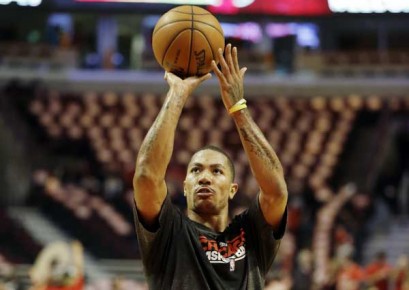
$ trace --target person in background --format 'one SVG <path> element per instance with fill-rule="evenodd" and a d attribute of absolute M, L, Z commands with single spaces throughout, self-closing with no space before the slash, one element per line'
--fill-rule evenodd
<path fill-rule="evenodd" d="M 302 249 L 297 256 L 297 261 L 295 269 L 293 272 L 293 279 L 294 281 L 292 289 L 295 290 L 309 290 L 312 284 L 313 266 L 313 255 L 311 249 Z"/>
<path fill-rule="evenodd" d="M 29 290 L 80 290 L 84 289 L 84 268 L 83 245 L 78 241 L 73 241 L 69 243 L 61 242 L 55 242 L 50 244 L 41 251 L 29 273 L 32 283 L 32 288 Z"/>
<path fill-rule="evenodd" d="M 387 262 L 385 252 L 381 251 L 376 253 L 375 260 L 366 266 L 365 270 L 366 274 L 366 278 L 368 285 L 374 286 L 379 290 L 387 290 L 388 288 L 390 275 L 392 268 Z"/>
<path fill-rule="evenodd" d="M 408 255 L 402 254 L 401 254 L 398 259 L 396 265 L 392 271 L 391 280 L 393 281 L 393 285 L 392 289 L 395 290 L 409 290 L 409 260 Z"/>
<path fill-rule="evenodd" d="M 366 280 L 365 270 L 358 264 L 352 258 L 353 254 L 352 250 L 348 251 L 346 250 L 344 255 L 338 258 L 339 262 L 338 268 L 336 276 L 336 290 L 356 290 L 360 289 L 365 284 Z"/>

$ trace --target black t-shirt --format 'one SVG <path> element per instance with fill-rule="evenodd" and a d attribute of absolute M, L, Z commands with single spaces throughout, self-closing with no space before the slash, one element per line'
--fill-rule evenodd
<path fill-rule="evenodd" d="M 265 276 L 273 262 L 286 227 L 286 213 L 284 214 L 279 230 L 274 233 L 271 226 L 267 224 L 259 206 L 258 198 L 252 203 L 248 209 L 234 218 L 226 229 L 220 233 L 216 232 L 205 226 L 191 220 L 172 204 L 168 195 L 163 204 L 159 218 L 159 228 L 154 232 L 149 231 L 141 224 L 135 210 L 135 224 L 146 277 L 150 289 L 172 289 L 179 290 L 190 289 L 194 290 L 209 289 L 213 290 L 264 289 Z"/>

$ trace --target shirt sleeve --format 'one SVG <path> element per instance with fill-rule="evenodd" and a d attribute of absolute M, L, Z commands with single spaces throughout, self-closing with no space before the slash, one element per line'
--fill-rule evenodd
<path fill-rule="evenodd" d="M 265 274 L 269 269 L 273 262 L 279 247 L 282 238 L 285 232 L 287 219 L 287 207 L 284 213 L 280 225 L 277 231 L 274 231 L 272 226 L 267 223 L 262 212 L 259 202 L 259 198 L 257 197 L 250 206 L 247 213 L 248 219 L 248 230 L 251 234 L 249 237 L 256 255 L 260 268 Z"/>
<path fill-rule="evenodd" d="M 181 219 L 181 212 L 174 207 L 168 194 L 163 203 L 159 214 L 158 223 L 152 227 L 146 227 L 141 220 L 134 201 L 134 219 L 137 237 L 139 244 L 141 254 L 143 260 L 149 261 L 152 255 L 159 256 L 161 255 L 160 251 L 169 243 L 173 232 Z"/>

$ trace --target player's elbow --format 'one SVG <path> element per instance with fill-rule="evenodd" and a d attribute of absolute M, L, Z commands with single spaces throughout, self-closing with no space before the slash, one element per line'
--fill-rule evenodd
<path fill-rule="evenodd" d="M 273 183 L 269 183 L 269 185 L 264 188 L 261 188 L 263 193 L 264 193 L 264 199 L 270 203 L 271 204 L 275 204 L 278 202 L 282 202 L 286 203 L 288 198 L 288 193 L 287 186 L 284 180 L 285 179 L 280 179 L 278 180 L 277 181 Z"/>
<path fill-rule="evenodd" d="M 138 161 L 136 165 L 135 171 L 133 179 L 133 185 L 135 189 L 143 187 L 147 187 L 151 185 L 153 185 L 161 181 L 162 180 L 158 174 L 157 171 L 152 168 L 145 163 L 147 162 L 142 161 Z"/>
<path fill-rule="evenodd" d="M 276 184 L 277 190 L 277 199 L 286 203 L 288 198 L 288 192 L 287 185 L 284 179 L 285 178 L 283 178 L 278 181 L 277 182 L 277 186 Z"/>
<path fill-rule="evenodd" d="M 138 156 L 136 163 L 134 177 L 134 182 L 136 178 L 137 179 L 143 179 L 147 178 L 152 175 L 152 162 L 147 158 L 143 156 Z"/>
<path fill-rule="evenodd" d="M 134 175 L 133 180 L 133 184 L 135 188 L 139 187 L 141 184 L 145 184 L 149 182 L 149 180 L 152 180 L 152 177 L 150 171 L 142 167 L 136 166 Z"/>

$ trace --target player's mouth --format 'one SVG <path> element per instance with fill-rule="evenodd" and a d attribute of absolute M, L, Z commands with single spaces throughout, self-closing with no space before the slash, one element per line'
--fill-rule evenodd
<path fill-rule="evenodd" d="M 212 196 L 215 193 L 214 190 L 208 187 L 199 187 L 195 192 L 198 197 L 205 198 Z"/>

